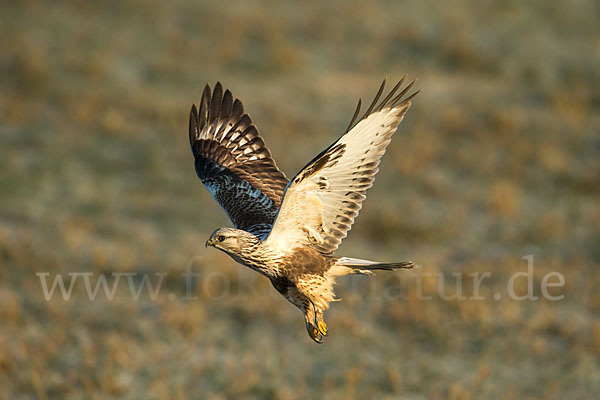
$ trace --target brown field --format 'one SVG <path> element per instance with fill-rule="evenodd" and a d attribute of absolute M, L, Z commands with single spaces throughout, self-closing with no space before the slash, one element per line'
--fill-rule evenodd
<path fill-rule="evenodd" d="M 111 1 L 4 1 L 0 11 L 0 399 L 135 399 L 162 398 L 384 399 L 591 398 L 600 394 L 600 52 L 599 3 L 593 0 L 448 2 L 346 1 L 290 3 L 279 2 Z M 369 101 L 386 75 L 391 82 L 406 74 L 422 89 L 391 144 L 357 223 L 336 254 L 393 261 L 409 259 L 421 264 L 420 270 L 339 279 L 336 302 L 326 315 L 331 334 L 321 346 L 308 339 L 301 314 L 274 291 L 268 281 L 203 244 L 215 227 L 231 225 L 196 177 L 187 140 L 188 110 L 207 84 L 219 80 L 243 101 L 282 169 L 290 176 L 344 131 L 359 97 Z M 127 274 L 137 288 L 147 275 L 154 288 L 162 282 L 155 298 L 144 288 L 135 301 L 123 275 L 110 302 L 102 290 L 90 301 L 81 275 L 66 302 L 58 289 L 47 302 L 38 273 L 46 273 L 49 284 L 60 273 L 69 284 L 69 273 L 90 273 L 92 287 L 103 273 L 112 285 L 115 273 Z M 536 300 L 513 300 L 507 292 L 512 274 L 527 270 L 526 255 L 534 255 L 532 283 Z M 542 295 L 541 284 L 550 271 L 564 276 L 564 286 L 549 288 L 549 295 L 565 297 L 553 302 Z M 491 275 L 480 284 L 480 300 L 475 300 L 472 273 Z M 522 277 L 515 281 L 515 294 L 526 294 L 529 283 Z M 199 276 L 187 281 L 182 275 L 188 266 Z M 443 298 L 458 292 L 457 275 L 465 298 Z"/>

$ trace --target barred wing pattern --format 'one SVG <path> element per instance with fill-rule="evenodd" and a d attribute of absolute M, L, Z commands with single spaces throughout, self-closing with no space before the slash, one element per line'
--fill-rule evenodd
<path fill-rule="evenodd" d="M 206 84 L 198 109 L 194 104 L 190 111 L 189 130 L 190 145 L 195 159 L 196 173 L 204 185 L 227 214 L 237 229 L 243 229 L 264 239 L 270 230 L 275 219 L 288 180 L 278 168 L 263 140 L 248 115 L 244 112 L 242 102 L 234 98 L 229 90 L 224 91 L 221 84 L 217 83 L 212 94 L 210 87 Z"/>
<path fill-rule="evenodd" d="M 266 242 L 275 248 L 287 251 L 300 246 L 308 246 L 324 254 L 331 254 L 347 235 L 362 205 L 367 189 L 373 185 L 375 175 L 378 171 L 378 166 L 388 144 L 411 104 L 411 100 L 418 92 L 402 99 L 414 83 L 414 81 L 396 95 L 404 79 L 403 78 L 377 106 L 385 86 L 385 80 L 370 106 L 358 123 L 354 124 L 360 111 L 360 100 L 350 125 L 345 134 L 302 169 L 288 184 L 275 222 Z"/>

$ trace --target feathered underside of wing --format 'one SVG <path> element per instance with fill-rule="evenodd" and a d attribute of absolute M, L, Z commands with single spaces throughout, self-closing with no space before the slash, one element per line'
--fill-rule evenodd
<path fill-rule="evenodd" d="M 208 85 L 205 88 L 198 108 L 193 104 L 190 114 L 189 133 L 190 144 L 195 160 L 195 167 L 198 177 L 227 214 L 236 228 L 243 229 L 262 237 L 266 235 L 273 223 L 288 181 L 284 174 L 278 169 L 269 151 L 250 118 L 244 111 L 241 101 L 234 99 L 229 89 L 223 92 L 221 84 L 217 83 L 213 93 Z"/>
<path fill-rule="evenodd" d="M 414 81 L 401 91 L 397 93 L 403 81 L 402 79 L 380 103 L 379 100 L 384 90 L 385 80 L 373 101 L 362 118 L 356 123 L 360 110 L 360 101 L 346 133 L 303 168 L 290 182 L 287 188 L 275 222 L 267 240 L 273 246 L 282 250 L 300 246 L 309 246 L 324 254 L 331 254 L 346 236 L 359 212 L 366 195 L 366 190 L 372 186 L 381 159 L 390 140 L 418 92 L 414 93 L 403 99 L 414 83 Z"/>

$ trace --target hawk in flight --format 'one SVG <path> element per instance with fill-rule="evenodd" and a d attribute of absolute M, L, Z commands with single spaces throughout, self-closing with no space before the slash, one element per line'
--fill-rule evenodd
<path fill-rule="evenodd" d="M 406 97 L 414 81 L 400 91 L 404 78 L 383 98 L 385 79 L 364 115 L 359 118 L 361 103 L 360 99 L 350 124 L 342 136 L 313 159 L 290 180 L 278 168 L 269 150 L 239 100 L 217 83 L 213 92 L 207 84 L 198 107 L 192 105 L 189 122 L 189 141 L 194 158 L 197 176 L 230 218 L 235 228 L 218 228 L 205 243 L 226 253 L 239 263 L 248 267 L 269 278 L 276 290 L 303 312 L 308 335 L 319 344 L 328 333 L 323 314 L 335 297 L 333 287 L 336 277 L 349 274 L 371 274 L 373 270 L 391 270 L 416 267 L 411 261 L 389 263 L 334 256 L 334 252 L 350 229 L 361 207 L 367 189 L 372 187 L 381 157 L 418 91 Z"/>

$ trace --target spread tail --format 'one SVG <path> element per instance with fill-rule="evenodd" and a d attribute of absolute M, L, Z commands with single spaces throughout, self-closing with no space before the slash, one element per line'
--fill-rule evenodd
<path fill-rule="evenodd" d="M 340 257 L 330 271 L 333 275 L 338 276 L 350 274 L 372 274 L 372 270 L 386 270 L 409 269 L 416 268 L 418 265 L 410 261 L 389 263 L 385 263 L 346 257 Z"/>

